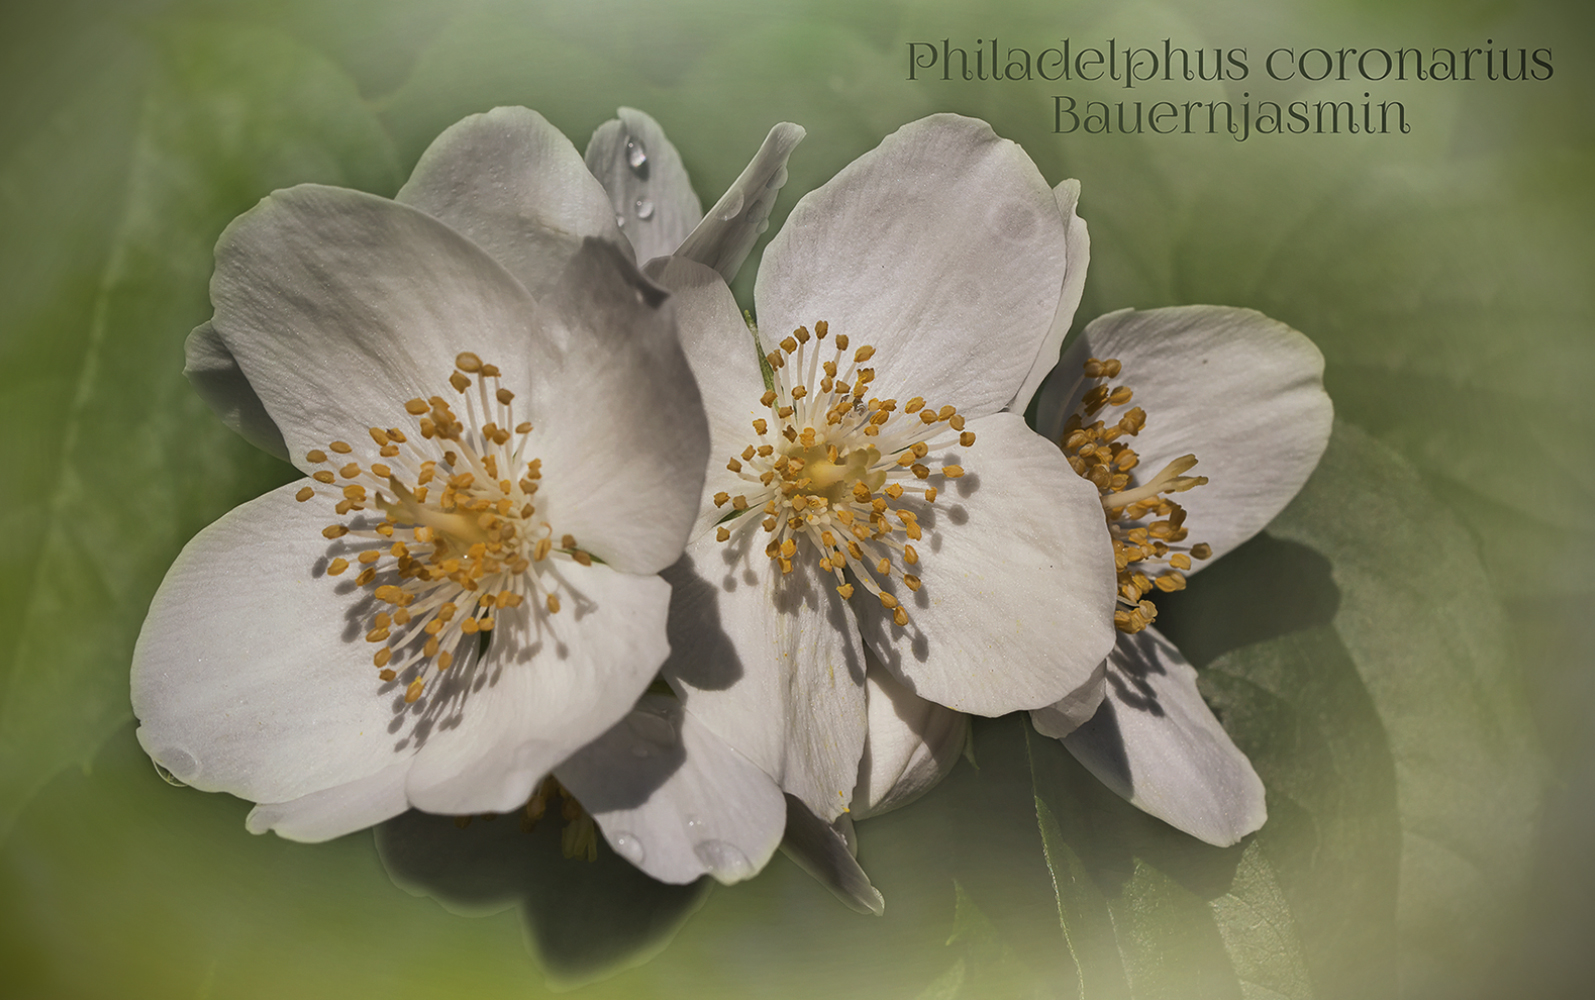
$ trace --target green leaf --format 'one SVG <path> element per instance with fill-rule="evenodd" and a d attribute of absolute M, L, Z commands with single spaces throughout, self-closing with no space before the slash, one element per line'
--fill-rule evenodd
<path fill-rule="evenodd" d="M 7 537 L 20 540 L 3 555 L 7 647 L 0 662 L 0 837 L 11 826 L 24 800 L 62 766 L 85 762 L 102 740 L 127 719 L 128 656 L 154 588 L 187 537 L 230 506 L 287 478 L 289 470 L 243 444 L 211 416 L 181 377 L 183 336 L 210 313 L 204 298 L 214 240 L 229 220 L 276 187 L 310 180 L 390 192 L 396 185 L 394 158 L 383 133 L 341 73 L 280 35 L 250 29 L 188 26 L 159 38 L 149 73 L 112 75 L 93 96 L 69 108 L 0 175 L 10 214 L 29 216 L 38 197 L 82 204 L 59 241 L 23 225 L 0 225 L 9 260 L 44 246 L 41 282 L 4 302 L 15 333 L 5 348 L 26 375 L 4 380 L 5 404 L 43 430 L 42 441 L 19 456 L 21 481 L 29 484 L 6 514 Z M 57 258 L 76 250 L 90 266 Z"/>
<path fill-rule="evenodd" d="M 1159 624 L 1202 671 L 1201 685 L 1236 742 L 1251 757 L 1268 790 L 1269 821 L 1257 835 L 1226 851 L 1206 847 L 1132 810 L 1106 793 L 1050 740 L 1029 736 L 1039 827 L 1055 885 L 1063 933 L 1085 997 L 1486 997 L 1491 987 L 1480 975 L 1499 962 L 1520 908 L 1542 783 L 1525 716 L 1504 656 L 1500 612 L 1469 535 L 1437 505 L 1410 464 L 1353 426 L 1338 424 L 1324 460 L 1306 488 L 1263 535 L 1201 573 L 1185 592 L 1163 601 Z"/>

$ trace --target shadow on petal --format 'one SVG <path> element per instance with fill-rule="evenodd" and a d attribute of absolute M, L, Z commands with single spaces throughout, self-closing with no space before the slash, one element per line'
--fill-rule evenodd
<path fill-rule="evenodd" d="M 712 880 L 702 879 L 684 886 L 657 882 L 617 855 L 600 838 L 596 862 L 563 857 L 560 848 L 561 826 L 557 815 L 549 815 L 528 833 L 516 815 L 476 819 L 462 829 L 453 817 L 410 811 L 376 828 L 375 837 L 380 856 L 391 879 L 410 894 L 430 896 L 456 915 L 483 916 L 515 906 L 520 910 L 528 944 L 555 989 L 566 989 L 602 978 L 647 960 L 664 947 L 705 898 Z"/>

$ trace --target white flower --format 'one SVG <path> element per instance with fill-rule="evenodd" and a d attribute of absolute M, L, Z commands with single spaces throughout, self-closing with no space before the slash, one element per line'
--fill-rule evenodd
<path fill-rule="evenodd" d="M 669 587 L 654 574 L 677 559 L 696 513 L 709 437 L 692 375 L 680 351 L 667 297 L 638 273 L 605 193 L 570 144 L 534 112 L 506 107 L 461 121 L 435 141 L 395 200 L 313 185 L 278 192 L 234 222 L 218 243 L 212 320 L 189 338 L 189 375 L 230 426 L 294 462 L 307 477 L 239 507 L 190 541 L 156 595 L 134 654 L 132 694 L 142 746 L 182 782 L 255 800 L 248 827 L 304 840 L 328 839 L 415 807 L 448 814 L 516 810 L 553 770 L 603 822 L 624 805 L 629 820 L 680 825 L 686 860 L 659 844 L 646 859 L 610 837 L 638 866 L 660 878 L 743 877 L 766 859 L 775 842 L 740 859 L 717 856 L 718 830 L 783 812 L 780 795 L 755 768 L 713 744 L 670 706 L 639 699 L 665 657 Z M 597 767 L 626 732 L 640 734 L 673 770 Z M 692 831 L 683 795 L 706 806 Z"/>
<path fill-rule="evenodd" d="M 767 387 L 746 327 L 719 274 L 678 256 L 652 263 L 647 272 L 674 293 L 682 340 L 704 396 L 713 446 L 705 503 L 685 559 L 672 570 L 671 657 L 662 671 L 694 716 L 768 773 L 825 823 L 844 813 L 853 799 L 867 726 L 865 649 L 913 696 L 958 710 L 991 715 L 1052 704 L 1087 683 L 1112 642 L 1113 565 L 1095 491 L 1013 411 L 1023 411 L 1070 324 L 1083 279 L 1086 233 L 1074 214 L 1075 184 L 1049 189 L 1027 156 L 979 121 L 944 114 L 907 125 L 801 201 L 765 252 L 756 287 L 761 352 L 773 370 Z"/>
<path fill-rule="evenodd" d="M 1266 818 L 1263 784 L 1196 691 L 1196 671 L 1150 623 L 1156 612 L 1146 593 L 1183 589 L 1186 576 L 1261 531 L 1299 490 L 1315 467 L 1328 441 L 1333 409 L 1322 387 L 1323 357 L 1304 335 L 1255 311 L 1210 305 L 1109 313 L 1088 325 L 1043 387 L 1038 404 L 1038 429 L 1061 445 L 1078 472 L 1099 486 L 1118 558 L 1120 606 L 1116 647 L 1100 666 L 1102 681 L 1031 715 L 1038 732 L 1062 738 L 1069 750 L 1110 788 L 1140 808 L 1209 843 L 1226 846 L 1260 827 Z"/>

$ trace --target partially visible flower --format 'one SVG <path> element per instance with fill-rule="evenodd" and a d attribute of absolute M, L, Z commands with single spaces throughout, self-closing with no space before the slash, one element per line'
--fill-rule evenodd
<path fill-rule="evenodd" d="M 672 656 L 662 671 L 695 717 L 779 781 L 822 825 L 831 823 L 854 803 L 869 718 L 866 650 L 908 696 L 969 712 L 991 715 L 1052 704 L 1087 683 L 1112 642 L 1113 567 L 1095 491 L 1012 411 L 1025 408 L 1071 322 L 1084 271 L 1085 230 L 1073 213 L 1076 185 L 1049 189 L 1027 156 L 979 121 L 944 114 L 909 124 L 800 201 L 764 256 L 757 282 L 758 355 L 748 348 L 748 330 L 720 275 L 679 256 L 652 263 L 647 272 L 675 295 L 684 345 L 704 394 L 714 454 L 696 537 L 673 570 Z M 881 757 L 902 762 L 905 792 L 920 790 L 946 759 L 903 743 Z M 869 791 L 865 809 L 890 804 L 892 788 Z"/>
<path fill-rule="evenodd" d="M 754 767 L 705 742 L 672 708 L 638 700 L 664 658 L 668 587 L 653 574 L 676 559 L 696 511 L 708 440 L 694 380 L 681 354 L 667 297 L 638 273 L 605 194 L 568 142 L 532 111 L 504 108 L 465 120 L 438 137 L 395 200 L 311 185 L 276 193 L 234 223 L 219 242 L 212 296 L 217 315 L 189 338 L 189 378 L 230 426 L 297 465 L 307 477 L 242 506 L 191 540 L 157 593 L 134 655 L 133 698 L 141 742 L 157 762 L 185 783 L 254 800 L 249 829 L 320 841 L 380 821 L 410 806 L 449 814 L 518 810 L 552 770 L 605 822 L 614 802 L 650 807 L 685 829 L 781 813 L 780 795 Z M 745 877 L 774 849 L 774 840 L 738 863 L 699 850 L 691 872 L 660 850 L 649 859 L 620 850 L 658 878 Z M 639 783 L 634 769 L 592 767 L 624 726 L 642 734 L 679 771 Z M 756 780 L 765 785 L 720 805 L 715 794 Z M 692 817 L 680 794 L 712 807 Z"/>
<path fill-rule="evenodd" d="M 1099 667 L 1101 681 L 1031 716 L 1039 733 L 1061 738 L 1069 750 L 1106 785 L 1138 807 L 1209 843 L 1226 846 L 1260 827 L 1266 818 L 1264 788 L 1247 759 L 1235 746 L 1197 691 L 1195 670 L 1152 624 L 1157 609 L 1146 595 L 1183 589 L 1188 576 L 1262 530 L 1303 486 L 1327 445 L 1333 409 L 1322 385 L 1323 356 L 1303 334 L 1252 310 L 1208 305 L 1105 314 L 1087 326 L 1044 385 L 1038 404 L 1038 429 L 1058 443 L 1079 475 L 1097 486 L 1118 565 L 1115 647 Z"/>

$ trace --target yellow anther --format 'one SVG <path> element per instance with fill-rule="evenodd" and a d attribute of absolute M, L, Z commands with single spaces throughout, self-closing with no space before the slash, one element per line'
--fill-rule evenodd
<path fill-rule="evenodd" d="M 296 494 L 296 500 L 299 502 L 305 502 L 315 495 L 315 490 L 311 487 L 307 486 L 300 489 Z"/>
<path fill-rule="evenodd" d="M 896 597 L 886 591 L 882 591 L 879 595 L 880 602 L 885 608 L 890 609 L 898 607 L 899 603 Z"/>
<path fill-rule="evenodd" d="M 547 609 L 550 614 L 555 614 L 559 612 L 561 605 L 560 601 L 557 595 L 551 593 L 546 596 L 546 605 Z"/>
<path fill-rule="evenodd" d="M 1203 560 L 1210 558 L 1212 554 L 1212 550 L 1210 545 L 1206 543 L 1200 543 L 1191 547 L 1190 554 L 1194 559 Z"/>
<path fill-rule="evenodd" d="M 350 565 L 349 561 L 340 557 L 332 560 L 327 569 L 328 574 L 334 576 L 341 575 Z"/>
<path fill-rule="evenodd" d="M 868 361 L 875 353 L 873 346 L 866 345 L 859 348 L 855 353 L 853 359 L 855 363 L 862 363 Z"/>
<path fill-rule="evenodd" d="M 330 540 L 345 536 L 348 532 L 348 528 L 340 524 L 335 524 L 323 529 L 322 533 L 323 537 Z"/>
<path fill-rule="evenodd" d="M 851 598 L 854 592 L 854 588 L 852 584 L 843 584 L 836 587 L 836 591 L 845 599 Z"/>
<path fill-rule="evenodd" d="M 360 476 L 361 471 L 358 463 L 351 462 L 347 464 L 338 471 L 343 478 L 350 479 Z"/>
<path fill-rule="evenodd" d="M 924 499 L 928 502 L 934 503 L 938 495 L 938 490 L 934 487 L 926 487 L 924 491 Z"/>
<path fill-rule="evenodd" d="M 964 475 L 964 471 L 962 467 L 957 465 L 947 465 L 942 468 L 941 473 L 948 478 L 959 478 Z"/>
<path fill-rule="evenodd" d="M 462 352 L 456 355 L 455 363 L 456 367 L 465 373 L 475 373 L 482 370 L 482 362 L 478 355 L 472 352 Z"/>
<path fill-rule="evenodd" d="M 412 704 L 421 698 L 424 688 L 424 682 L 418 678 L 409 683 L 404 696 L 404 700 L 406 704 Z"/>
<path fill-rule="evenodd" d="M 462 393 L 466 391 L 470 386 L 471 382 L 469 378 L 457 371 L 449 375 L 449 382 L 456 390 Z"/>
<path fill-rule="evenodd" d="M 317 481 L 324 484 L 330 484 L 334 482 L 336 478 L 334 472 L 327 470 L 319 470 L 311 476 Z"/>
<path fill-rule="evenodd" d="M 975 443 L 976 437 L 975 433 L 966 431 L 960 435 L 960 444 L 964 447 L 970 447 Z"/>
<path fill-rule="evenodd" d="M 332 451 L 339 454 L 348 454 L 352 452 L 352 447 L 347 443 L 340 440 L 331 442 L 329 446 Z"/>
<path fill-rule="evenodd" d="M 729 540 L 731 532 L 728 529 L 722 526 L 717 528 L 716 535 L 717 541 L 722 542 Z"/>

